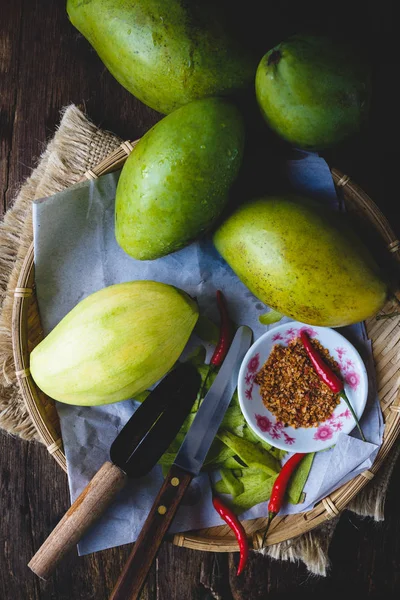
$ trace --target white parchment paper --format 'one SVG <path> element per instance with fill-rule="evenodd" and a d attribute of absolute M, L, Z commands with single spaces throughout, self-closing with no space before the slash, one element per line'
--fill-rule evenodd
<path fill-rule="evenodd" d="M 36 285 L 42 323 L 46 334 L 84 297 L 108 285 L 131 280 L 150 279 L 175 285 L 197 298 L 201 313 L 219 322 L 214 293 L 220 288 L 227 298 L 232 319 L 238 324 L 246 324 L 252 328 L 255 339 L 268 329 L 257 320 L 266 310 L 265 306 L 250 293 L 216 251 L 209 239 L 194 243 L 181 251 L 154 261 L 136 261 L 124 253 L 117 245 L 114 234 L 114 198 L 119 172 L 101 177 L 95 181 L 84 182 L 51 197 L 36 201 L 33 207 Z M 317 454 L 305 489 L 306 499 L 303 505 L 286 505 L 281 512 L 286 514 L 308 510 L 321 498 L 372 465 L 382 440 L 383 422 L 377 398 L 371 349 L 362 324 L 339 330 L 355 345 L 366 363 L 370 380 L 369 400 L 361 423 L 369 444 L 357 439 L 357 429 L 351 435 L 341 434 L 335 448 Z M 67 461 L 71 501 L 75 499 L 104 462 L 109 459 L 109 448 L 116 435 L 133 413 L 137 403 L 128 400 L 123 402 L 101 407 L 76 407 L 57 403 Z M 163 480 L 160 467 L 156 466 L 145 478 L 131 481 L 104 515 L 79 544 L 79 553 L 83 554 L 131 542 L 136 539 Z M 337 207 L 338 202 L 329 169 L 325 161 L 316 154 L 299 152 L 282 165 L 286 187 Z M 218 525 L 223 523 L 213 509 L 207 476 L 202 475 L 194 480 L 170 530 L 176 532 Z M 244 514 L 243 519 L 267 515 L 267 503 L 262 503 Z M 200 342 L 193 336 L 189 343 L 192 347 Z"/>

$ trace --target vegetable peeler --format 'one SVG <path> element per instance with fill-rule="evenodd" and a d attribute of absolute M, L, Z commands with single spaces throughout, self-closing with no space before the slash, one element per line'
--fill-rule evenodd
<path fill-rule="evenodd" d="M 57 565 L 108 507 L 116 495 L 126 484 L 128 477 L 139 478 L 148 473 L 158 461 L 175 438 L 195 402 L 200 386 L 201 378 L 195 367 L 188 363 L 181 363 L 165 377 L 143 402 L 116 437 L 110 448 L 110 461 L 105 462 L 76 500 L 30 561 L 28 565 L 33 572 L 46 580 Z"/>

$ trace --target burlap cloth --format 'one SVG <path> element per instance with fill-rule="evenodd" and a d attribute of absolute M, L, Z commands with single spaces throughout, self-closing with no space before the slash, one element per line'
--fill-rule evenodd
<path fill-rule="evenodd" d="M 16 285 L 22 262 L 32 241 L 31 201 L 35 199 L 49 196 L 78 182 L 86 171 L 96 165 L 123 142 L 118 137 L 93 125 L 76 106 L 72 105 L 62 111 L 60 126 L 44 151 L 30 177 L 22 186 L 11 208 L 0 225 L 0 427 L 9 433 L 31 442 L 42 442 L 31 420 L 20 392 L 14 368 L 11 333 L 13 290 Z M 310 572 L 317 575 L 325 576 L 329 569 L 329 546 L 339 518 L 325 522 L 322 526 L 293 539 L 267 548 L 261 551 L 277 560 L 303 561 Z M 384 520 L 384 502 L 389 481 L 399 450 L 398 443 L 393 449 L 379 473 L 347 507 L 362 517 L 370 517 L 377 521 Z"/>

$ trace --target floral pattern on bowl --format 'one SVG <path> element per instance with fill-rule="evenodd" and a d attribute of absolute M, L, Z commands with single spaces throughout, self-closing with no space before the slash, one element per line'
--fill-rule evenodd
<path fill-rule="evenodd" d="M 267 359 L 274 345 L 279 343 L 286 346 L 304 330 L 313 338 L 318 339 L 340 366 L 341 375 L 345 383 L 345 391 L 359 419 L 366 405 L 368 390 L 368 378 L 364 363 L 354 346 L 343 336 L 333 329 L 321 327 L 313 327 L 297 322 L 291 322 L 272 329 L 259 338 L 251 347 L 245 357 L 240 370 L 238 382 L 239 401 L 246 421 L 256 434 L 275 447 L 296 452 L 311 452 L 328 448 L 334 445 L 340 432 L 351 433 L 356 423 L 343 399 L 328 419 L 314 428 L 299 428 L 287 427 L 276 419 L 270 411 L 263 404 L 258 386 L 254 381 L 258 372 Z"/>

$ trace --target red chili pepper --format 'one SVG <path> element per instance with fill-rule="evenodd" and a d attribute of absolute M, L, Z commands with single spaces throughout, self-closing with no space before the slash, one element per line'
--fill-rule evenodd
<path fill-rule="evenodd" d="M 285 463 L 275 481 L 272 489 L 268 507 L 268 520 L 266 528 L 264 532 L 262 544 L 263 546 L 272 519 L 278 514 L 282 506 L 285 494 L 290 478 L 300 461 L 305 455 L 305 453 L 296 453 Z"/>
<path fill-rule="evenodd" d="M 219 340 L 209 363 L 217 367 L 221 365 L 229 349 L 232 339 L 232 330 L 225 298 L 220 290 L 218 290 L 216 295 L 220 316 L 220 329 Z"/>
<path fill-rule="evenodd" d="M 313 346 L 307 333 L 304 330 L 300 332 L 300 338 L 314 367 L 315 371 L 323 382 L 335 393 L 340 393 L 344 388 L 344 383 L 331 369 L 325 362 L 317 350 Z"/>
<path fill-rule="evenodd" d="M 240 552 L 240 559 L 237 571 L 237 577 L 241 574 L 247 562 L 249 553 L 249 546 L 247 536 L 243 526 L 234 512 L 221 501 L 217 496 L 213 496 L 213 506 L 221 517 L 224 520 L 234 533 L 238 541 Z"/>
<path fill-rule="evenodd" d="M 205 378 L 203 381 L 198 397 L 198 402 L 197 407 L 199 407 L 203 392 L 205 388 L 208 378 L 215 368 L 221 365 L 229 349 L 232 339 L 232 331 L 231 324 L 225 299 L 221 291 L 219 289 L 216 294 L 220 317 L 220 322 L 219 339 L 211 358 Z"/>
<path fill-rule="evenodd" d="M 217 300 L 220 316 L 220 331 L 218 343 L 210 361 L 210 367 L 206 379 L 211 371 L 216 367 L 220 366 L 224 360 L 229 349 L 232 339 L 232 330 L 226 303 L 225 299 L 221 291 L 217 290 Z M 240 550 L 240 559 L 237 572 L 237 576 L 241 574 L 248 560 L 249 548 L 247 536 L 243 526 L 233 511 L 223 503 L 221 499 L 213 495 L 213 506 L 221 517 L 234 532 L 238 542 Z"/>
<path fill-rule="evenodd" d="M 360 426 L 358 419 L 352 406 L 344 390 L 344 383 L 324 360 L 316 348 L 314 348 L 308 335 L 304 330 L 300 332 L 300 338 L 314 368 L 317 374 L 324 383 L 335 393 L 339 393 L 346 403 L 352 414 L 363 441 L 367 441 Z"/>

